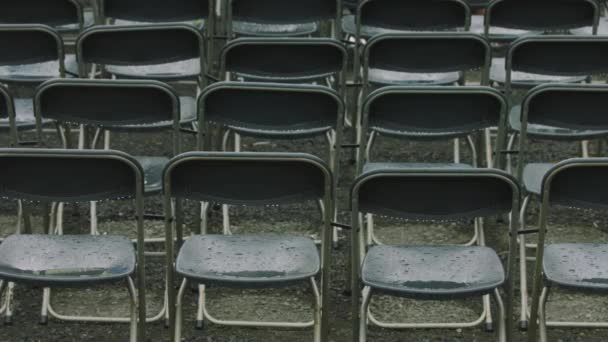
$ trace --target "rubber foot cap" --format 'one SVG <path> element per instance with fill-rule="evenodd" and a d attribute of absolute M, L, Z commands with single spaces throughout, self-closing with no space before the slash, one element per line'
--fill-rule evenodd
<path fill-rule="evenodd" d="M 494 324 L 492 323 L 485 323 L 484 328 L 485 331 L 488 332 L 494 332 Z"/>
<path fill-rule="evenodd" d="M 519 323 L 519 327 L 520 331 L 527 331 L 528 329 L 529 324 L 528 321 L 520 321 Z"/>
<path fill-rule="evenodd" d="M 196 320 L 196 326 L 195 326 L 197 330 L 203 330 L 204 328 L 204 321 L 202 320 Z"/>
<path fill-rule="evenodd" d="M 41 316 L 39 324 L 42 325 L 47 325 L 48 323 L 48 316 L 44 315 L 46 316 Z"/>

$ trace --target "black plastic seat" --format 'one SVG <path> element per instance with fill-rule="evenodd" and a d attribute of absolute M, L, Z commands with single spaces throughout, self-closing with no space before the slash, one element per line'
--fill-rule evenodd
<path fill-rule="evenodd" d="M 54 235 L 13 235 L 4 240 L 0 247 L 0 278 L 21 283 L 29 283 L 39 286 L 51 285 L 54 287 L 82 285 L 123 280 L 134 273 L 136 264 L 135 255 L 135 248 L 129 238 L 122 236 Z"/>
<path fill-rule="evenodd" d="M 131 25 L 150 24 L 179 23 L 186 24 L 203 29 L 210 15 L 214 10 L 214 0 L 182 0 L 178 2 L 167 0 L 100 0 L 99 5 L 100 19 L 105 23 L 112 23 L 116 25 Z"/>
<path fill-rule="evenodd" d="M 513 87 L 522 88 L 529 88 L 546 83 L 578 83 L 586 81 L 587 76 L 565 76 L 541 74 L 519 71 L 513 71 L 511 74 L 511 83 Z M 500 84 L 504 84 L 506 81 L 507 74 L 504 58 L 496 58 L 492 60 L 490 75 L 491 80 Z"/>
<path fill-rule="evenodd" d="M 463 169 L 472 168 L 472 166 L 468 164 L 456 163 L 432 163 L 400 162 L 372 162 L 370 163 L 366 163 L 363 167 L 363 174 L 372 173 L 379 170 L 394 169 L 459 169 Z"/>
<path fill-rule="evenodd" d="M 258 23 L 245 21 L 233 20 L 232 23 L 232 29 L 234 34 L 238 36 L 267 37 L 294 37 L 309 36 L 319 31 L 319 26 L 316 22 L 305 23 L 283 24 L 272 24 Z"/>
<path fill-rule="evenodd" d="M 492 41 L 503 42 L 508 42 L 518 38 L 524 35 L 538 34 L 542 34 L 542 32 L 533 31 L 514 28 L 500 27 L 490 27 L 489 32 L 489 37 Z M 485 20 L 483 15 L 472 15 L 471 18 L 471 24 L 470 31 L 479 34 L 485 34 L 484 20 Z"/>
<path fill-rule="evenodd" d="M 144 171 L 144 176 L 145 194 L 149 195 L 161 192 L 162 188 L 162 173 L 169 161 L 169 158 L 163 157 L 136 156 L 134 157 L 142 167 Z"/>
<path fill-rule="evenodd" d="M 543 270 L 546 283 L 557 285 L 561 287 L 581 290 L 602 291 L 608 291 L 608 245 L 596 243 L 559 243 L 546 246 L 543 261 Z"/>
<path fill-rule="evenodd" d="M 0 82 L 7 83 L 7 84 L 14 83 L 22 84 L 25 83 L 32 83 L 37 84 L 53 78 L 58 78 L 62 77 L 60 71 L 59 61 L 50 61 L 48 62 L 18 65 L 10 65 L 0 66 Z M 66 76 L 70 77 L 78 75 L 78 65 L 75 55 L 66 55 L 64 60 L 66 71 Z"/>
<path fill-rule="evenodd" d="M 364 285 L 371 286 L 375 291 L 384 292 L 399 296 L 417 298 L 450 299 L 467 297 L 491 293 L 495 289 L 503 285 L 505 280 L 505 275 L 501 260 L 493 249 L 487 247 L 473 246 L 410 246 L 373 246 L 367 253 L 362 265 L 361 278 Z"/>
<path fill-rule="evenodd" d="M 197 120 L 196 98 L 189 96 L 179 96 L 180 108 L 180 126 L 189 126 Z M 138 124 L 118 126 L 114 127 L 113 130 L 118 131 L 135 131 L 139 130 L 146 131 L 162 130 L 171 129 L 174 121 L 170 120 L 161 121 L 152 123 Z"/>
<path fill-rule="evenodd" d="M 543 180 L 548 171 L 556 164 L 550 163 L 532 163 L 526 165 L 523 170 L 522 183 L 526 191 L 532 194 L 539 195 L 541 194 Z"/>
<path fill-rule="evenodd" d="M 396 72 L 378 69 L 368 69 L 368 80 L 371 85 L 376 87 L 392 85 L 405 85 L 409 84 L 418 85 L 424 84 L 431 85 L 452 85 L 457 83 L 462 79 L 463 75 L 461 72 L 435 73 L 418 73 Z"/>
<path fill-rule="evenodd" d="M 0 24 L 41 24 L 50 26 L 62 34 L 67 33 L 76 33 L 85 28 L 94 25 L 94 16 L 93 12 L 84 10 L 80 1 L 74 0 L 22 0 L 10 1 L 6 0 L 0 4 Z"/>
<path fill-rule="evenodd" d="M 136 79 L 145 79 L 169 81 L 192 80 L 202 82 L 201 76 L 205 73 L 205 57 L 203 39 L 202 35 L 195 27 L 182 24 L 156 24 L 152 25 L 116 26 L 98 26 L 85 30 L 77 39 L 77 54 L 79 58 L 80 76 L 86 77 L 86 64 L 97 64 L 104 67 L 109 73 L 119 78 Z"/>
<path fill-rule="evenodd" d="M 309 279 L 317 275 L 320 271 L 320 265 L 319 254 L 313 240 L 305 237 L 298 237 L 263 235 L 236 235 L 232 236 L 218 235 L 193 236 L 185 242 L 176 261 L 176 273 L 201 283 L 210 284 L 249 287 L 274 285 L 284 283 L 296 282 Z"/>

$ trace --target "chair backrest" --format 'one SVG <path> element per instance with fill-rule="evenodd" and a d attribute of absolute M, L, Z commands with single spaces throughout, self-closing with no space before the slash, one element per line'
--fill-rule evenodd
<path fill-rule="evenodd" d="M 433 86 L 408 87 L 403 86 L 391 86 L 381 88 L 368 95 L 363 104 L 362 117 L 362 132 L 379 131 L 388 134 L 393 131 L 399 134 L 415 133 L 422 139 L 443 139 L 453 137 L 465 136 L 481 129 L 492 127 L 499 127 L 497 147 L 503 146 L 506 135 L 506 126 L 508 106 L 506 98 L 498 91 L 489 87 Z M 365 150 L 364 146 L 361 151 Z"/>
<path fill-rule="evenodd" d="M 549 207 L 555 205 L 579 208 L 584 209 L 600 209 L 604 210 L 608 209 L 608 165 L 608 158 L 573 158 L 561 162 L 555 165 L 545 176 L 543 180 L 543 206 L 545 216 Z"/>
<path fill-rule="evenodd" d="M 76 123 L 111 130 L 119 126 L 121 130 L 139 130 L 141 125 L 148 125 L 163 122 L 173 122 L 173 127 L 176 132 L 179 128 L 180 105 L 178 96 L 173 88 L 166 84 L 156 81 L 116 80 L 65 80 L 49 80 L 38 88 L 34 97 L 34 109 L 38 124 L 44 119 L 49 119 L 62 123 Z"/>
<path fill-rule="evenodd" d="M 10 139 L 9 144 L 14 146 L 18 143 L 17 138 L 16 122 L 15 113 L 15 107 L 13 99 L 8 89 L 4 86 L 0 86 L 0 120 L 6 120 L 8 123 L 8 131 L 10 135 Z"/>
<path fill-rule="evenodd" d="M 598 36 L 545 35 L 547 36 L 531 36 L 520 38 L 512 43 L 507 54 L 505 66 L 506 70 L 506 76 L 505 87 L 509 90 L 513 71 L 517 71 L 547 75 L 570 76 L 584 76 L 608 72 L 608 62 L 605 57 L 608 53 L 608 37 Z"/>
<path fill-rule="evenodd" d="M 244 74 L 254 76 L 259 80 L 275 82 L 296 82 L 300 79 L 305 79 L 317 76 L 339 75 L 345 72 L 347 60 L 347 52 L 345 47 L 337 40 L 321 38 L 239 38 L 228 43 L 224 48 L 221 55 L 221 75 L 225 75 L 227 72 Z"/>
<path fill-rule="evenodd" d="M 292 136 L 303 130 L 309 131 L 317 129 L 318 133 L 323 133 L 330 129 L 337 129 L 343 119 L 344 105 L 339 95 L 335 91 L 323 86 L 262 83 L 220 82 L 206 88 L 198 98 L 199 120 L 199 127 L 206 127 L 206 122 L 212 122 L 253 131 L 260 136 L 280 138 Z"/>
<path fill-rule="evenodd" d="M 16 1 L 5 0 L 0 3 L 0 24 L 42 24 L 52 26 L 59 26 L 71 24 L 79 24 L 82 29 L 83 23 L 83 11 L 82 6 L 77 0 L 14 0 Z"/>
<path fill-rule="evenodd" d="M 209 17 L 210 13 L 213 13 L 215 0 L 114 0 L 100 0 L 99 9 L 102 20 L 109 18 L 154 23 L 187 21 L 205 19 Z"/>
<path fill-rule="evenodd" d="M 280 153 L 233 153 L 189 152 L 174 158 L 165 168 L 164 175 L 165 196 L 200 201 L 239 205 L 266 205 L 287 204 L 331 198 L 332 186 L 332 176 L 327 166 L 318 158 L 306 154 Z"/>
<path fill-rule="evenodd" d="M 271 0 L 258 0 L 254 1 L 244 0 L 229 0 L 230 19 L 242 21 L 269 24 L 290 24 L 316 22 L 322 20 L 337 19 L 341 0 L 303 0 L 293 1 Z"/>
<path fill-rule="evenodd" d="M 368 69 L 379 69 L 399 72 L 420 73 L 434 73 L 463 71 L 475 69 L 482 69 L 481 85 L 488 84 L 488 76 L 491 60 L 491 48 L 489 42 L 482 36 L 469 33 L 414 33 L 412 34 L 388 34 L 376 36 L 368 41 L 364 51 L 363 78 L 364 86 L 368 81 Z"/>
<path fill-rule="evenodd" d="M 0 54 L 0 65 L 22 65 L 40 63 L 52 61 L 59 61 L 60 74 L 63 75 L 65 71 L 63 41 L 57 32 L 48 26 L 42 25 L 25 25 L 17 24 L 15 25 L 0 25 L 0 45 L 5 47 L 2 54 Z"/>
<path fill-rule="evenodd" d="M 464 0 L 441 0 L 437 1 L 417 0 L 367 0 L 360 2 L 357 12 L 357 26 L 359 30 L 361 25 L 387 28 L 398 30 L 429 31 L 455 29 L 461 29 L 468 30 L 470 26 L 471 14 L 470 8 Z"/>
<path fill-rule="evenodd" d="M 0 181 L 0 196 L 7 199 L 49 202 L 74 202 L 97 201 L 131 198 L 141 199 L 143 195 L 143 171 L 137 162 L 131 157 L 124 153 L 116 151 L 97 151 L 22 149 L 2 149 L 0 153 L 0 166 L 3 176 Z"/>
<path fill-rule="evenodd" d="M 549 31 L 564 30 L 583 27 L 593 27 L 595 34 L 599 19 L 599 7 L 596 0 L 493 0 L 489 5 L 486 11 L 484 25 L 486 34 L 488 34 L 491 26 L 534 31 Z"/>
<path fill-rule="evenodd" d="M 129 66 L 154 65 L 200 58 L 201 62 L 201 71 L 204 72 L 204 47 L 202 35 L 195 27 L 183 24 L 157 24 L 153 25 L 101 26 L 96 26 L 82 32 L 77 40 L 76 45 L 80 77 L 86 77 L 86 64 Z"/>
<path fill-rule="evenodd" d="M 353 218 L 360 213 L 367 213 L 407 219 L 424 220 L 457 220 L 505 214 L 518 209 L 519 193 L 518 183 L 511 175 L 496 169 L 405 169 L 392 168 L 381 169 L 364 174 L 357 179 L 352 188 L 351 195 Z"/>

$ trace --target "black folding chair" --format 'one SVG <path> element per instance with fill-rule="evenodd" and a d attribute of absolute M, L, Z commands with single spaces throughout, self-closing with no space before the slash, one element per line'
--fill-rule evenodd
<path fill-rule="evenodd" d="M 556 243 L 546 244 L 547 223 L 550 213 L 560 207 L 601 210 L 604 214 L 608 206 L 608 176 L 608 158 L 579 158 L 567 160 L 557 164 L 545 173 L 542 182 L 542 202 L 540 210 L 538 242 L 534 280 L 532 303 L 528 341 L 533 342 L 547 342 L 547 326 L 590 328 L 608 328 L 608 322 L 551 322 L 546 319 L 546 305 L 551 289 L 561 288 L 584 293 L 605 294 L 608 289 L 608 279 L 606 275 L 608 270 L 607 259 L 608 244 L 602 243 Z M 570 309 L 584 311 L 584 306 L 571 304 Z M 536 333 L 538 328 L 540 336 Z"/>
<path fill-rule="evenodd" d="M 217 153 L 194 152 L 181 155 L 173 159 L 164 171 L 168 280 L 171 285 L 174 280 L 173 271 L 184 277 L 176 300 L 173 287 L 169 285 L 169 301 L 171 329 L 175 341 L 181 340 L 182 298 L 189 282 L 199 285 L 199 290 L 204 293 L 205 287 L 272 288 L 308 283 L 312 286 L 314 298 L 314 320 L 310 322 L 266 322 L 221 320 L 213 317 L 205 307 L 204 296 L 202 304 L 203 315 L 197 323 L 199 327 L 203 326 L 203 318 L 217 324 L 234 326 L 298 328 L 314 327 L 314 341 L 326 341 L 329 328 L 329 305 L 331 250 L 331 217 L 333 202 L 331 171 L 319 158 L 304 154 L 268 153 Z M 322 214 L 321 251 L 320 256 L 313 239 L 282 234 L 274 235 L 211 235 L 205 234 L 192 236 L 182 245 L 180 213 L 172 211 L 172 200 L 183 199 L 224 204 L 256 206 L 323 201 L 326 209 Z M 173 256 L 173 229 L 176 230 L 178 255 L 175 264 Z M 319 292 L 316 279 L 319 275 L 322 284 Z"/>
<path fill-rule="evenodd" d="M 520 216 L 523 230 L 526 230 L 524 221 L 531 199 L 541 200 L 543 180 L 549 170 L 555 167 L 553 163 L 531 162 L 528 152 L 532 138 L 536 141 L 550 141 L 573 142 L 601 139 L 608 137 L 608 119 L 605 114 L 605 105 L 608 100 L 608 85 L 545 84 L 537 87 L 528 92 L 521 106 L 515 106 L 510 116 L 510 128 L 515 132 L 514 136 L 519 135 L 519 146 L 518 165 L 516 173 L 522 185 L 523 200 Z M 521 277 L 520 282 L 522 308 L 520 322 L 520 329 L 526 329 L 528 325 L 528 287 L 526 277 Z M 520 249 L 520 264 L 521 274 L 526 274 L 527 248 L 536 248 L 537 244 L 526 244 L 524 235 L 519 237 Z M 583 157 L 589 157 L 587 145 L 583 144 Z M 514 146 L 514 138 L 509 143 Z"/>
<path fill-rule="evenodd" d="M 516 180 L 508 174 L 499 170 L 460 168 L 410 168 L 388 167 L 368 171 L 357 178 L 352 188 L 351 196 L 353 232 L 352 237 L 352 289 L 353 341 L 366 341 L 368 323 L 388 328 L 460 328 L 478 325 L 484 322 L 483 316 L 471 323 L 385 323 L 378 320 L 368 309 L 373 293 L 422 300 L 436 300 L 465 299 L 494 294 L 498 308 L 498 342 L 510 341 L 513 291 L 513 272 L 515 268 L 517 225 L 510 219 L 510 242 L 506 275 L 501 260 L 493 249 L 483 246 L 436 245 L 380 246 L 369 247 L 364 236 L 361 217 L 366 214 L 374 214 L 410 220 L 439 221 L 454 221 L 507 214 L 512 215 L 518 208 L 519 192 Z M 504 286 L 507 299 L 506 309 L 501 298 L 499 289 Z"/>
<path fill-rule="evenodd" d="M 246 0 L 229 0 L 227 5 L 226 24 L 226 31 L 229 39 L 240 36 L 275 37 L 305 37 L 315 35 L 320 35 L 328 37 L 341 37 L 339 24 L 342 13 L 342 0 L 304 0 L 288 2 L 280 0 L 259 0 L 254 2 Z"/>
<path fill-rule="evenodd" d="M 130 341 L 145 341 L 145 284 L 143 210 L 143 172 L 136 160 L 123 153 L 112 151 L 25 150 L 5 149 L 0 151 L 0 163 L 3 174 L 1 189 L 1 197 L 12 200 L 26 200 L 46 203 L 55 202 L 81 202 L 133 198 L 136 206 L 137 236 L 137 253 L 130 239 L 121 236 L 57 235 L 14 235 L 4 240 L 0 246 L 0 277 L 3 286 L 8 282 L 50 288 L 67 288 L 102 285 L 108 283 L 127 282 L 130 297 L 131 315 L 128 321 L 131 325 Z M 132 278 L 137 273 L 137 291 Z M 39 177 L 42 169 L 45 176 Z"/>
<path fill-rule="evenodd" d="M 494 42 L 507 43 L 524 35 L 548 33 L 552 34 L 559 33 L 564 34 L 574 32 L 581 34 L 597 34 L 600 10 L 596 0 L 537 0 L 531 1 L 509 0 L 495 0 L 490 2 L 483 15 L 472 16 L 471 32 L 483 34 Z"/>

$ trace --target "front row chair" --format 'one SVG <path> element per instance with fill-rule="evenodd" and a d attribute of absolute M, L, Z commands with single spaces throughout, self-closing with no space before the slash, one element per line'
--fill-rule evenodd
<path fill-rule="evenodd" d="M 131 308 L 130 325 L 130 340 L 144 342 L 145 307 L 143 204 L 143 172 L 137 161 L 126 154 L 114 151 L 81 151 L 22 149 L 0 150 L 0 162 L 2 173 L 0 194 L 3 198 L 39 202 L 65 202 L 69 203 L 134 198 L 136 208 L 137 234 L 137 251 L 128 237 L 105 235 L 101 236 L 79 235 L 14 235 L 7 238 L 0 246 L 0 279 L 3 285 L 9 282 L 51 288 L 69 288 L 100 285 L 109 283 L 126 282 L 129 291 Z M 132 281 L 137 269 L 137 289 Z M 40 177 L 40 170 L 44 170 L 45 177 Z"/>
<path fill-rule="evenodd" d="M 604 322 L 548 322 L 545 313 L 550 290 L 555 287 L 586 293 L 605 294 L 608 290 L 608 243 L 565 243 L 545 244 L 548 218 L 552 210 L 560 207 L 606 210 L 608 206 L 608 158 L 578 158 L 567 160 L 557 164 L 547 172 L 543 178 L 538 240 L 530 323 L 528 337 L 531 342 L 547 342 L 547 326 L 560 326 L 606 328 L 608 324 Z M 537 337 L 537 329 L 541 331 Z"/>
<path fill-rule="evenodd" d="M 481 169 L 413 169 L 385 168 L 364 173 L 353 184 L 351 196 L 353 231 L 352 238 L 352 285 L 353 341 L 366 341 L 368 322 L 375 322 L 368 307 L 373 294 L 381 294 L 415 299 L 430 300 L 463 299 L 494 294 L 498 308 L 498 341 L 507 341 L 512 330 L 511 326 L 513 290 L 512 282 L 515 263 L 516 225 L 511 221 L 508 265 L 506 275 L 501 260 L 493 249 L 484 246 L 432 245 L 392 246 L 386 245 L 370 247 L 361 261 L 360 249 L 366 249 L 360 217 L 365 214 L 374 214 L 413 220 L 459 220 L 510 214 L 518 208 L 519 192 L 516 180 L 510 175 L 499 170 Z M 508 303 L 505 308 L 498 289 L 504 286 Z M 411 325 L 395 323 L 390 327 L 411 327 Z M 421 322 L 418 327 L 428 326 Z"/>
<path fill-rule="evenodd" d="M 180 247 L 181 236 L 177 236 L 178 246 L 177 260 L 174 265 L 173 250 L 173 229 L 180 232 L 173 219 L 172 201 L 182 199 L 223 204 L 257 206 L 323 201 L 326 208 L 331 208 L 333 183 L 331 171 L 320 159 L 306 154 L 264 153 L 232 153 L 192 152 L 175 157 L 164 170 L 167 266 L 168 284 L 174 284 L 174 272 L 184 278 L 176 298 L 173 287 L 169 286 L 170 330 L 176 341 L 181 341 L 182 317 L 182 299 L 188 283 L 196 284 L 202 292 L 209 286 L 247 288 L 275 288 L 298 284 L 311 284 L 314 296 L 314 320 L 310 322 L 264 322 L 219 320 L 213 317 L 202 302 L 202 314 L 199 320 L 206 319 L 214 323 L 233 326 L 291 327 L 296 328 L 314 327 L 314 341 L 325 341 L 329 327 L 328 307 L 331 254 L 331 210 L 325 210 L 323 215 L 321 251 L 320 255 L 312 238 L 287 235 L 213 235 L 205 234 L 192 236 Z M 319 277 L 322 285 L 320 290 L 316 282 Z"/>

